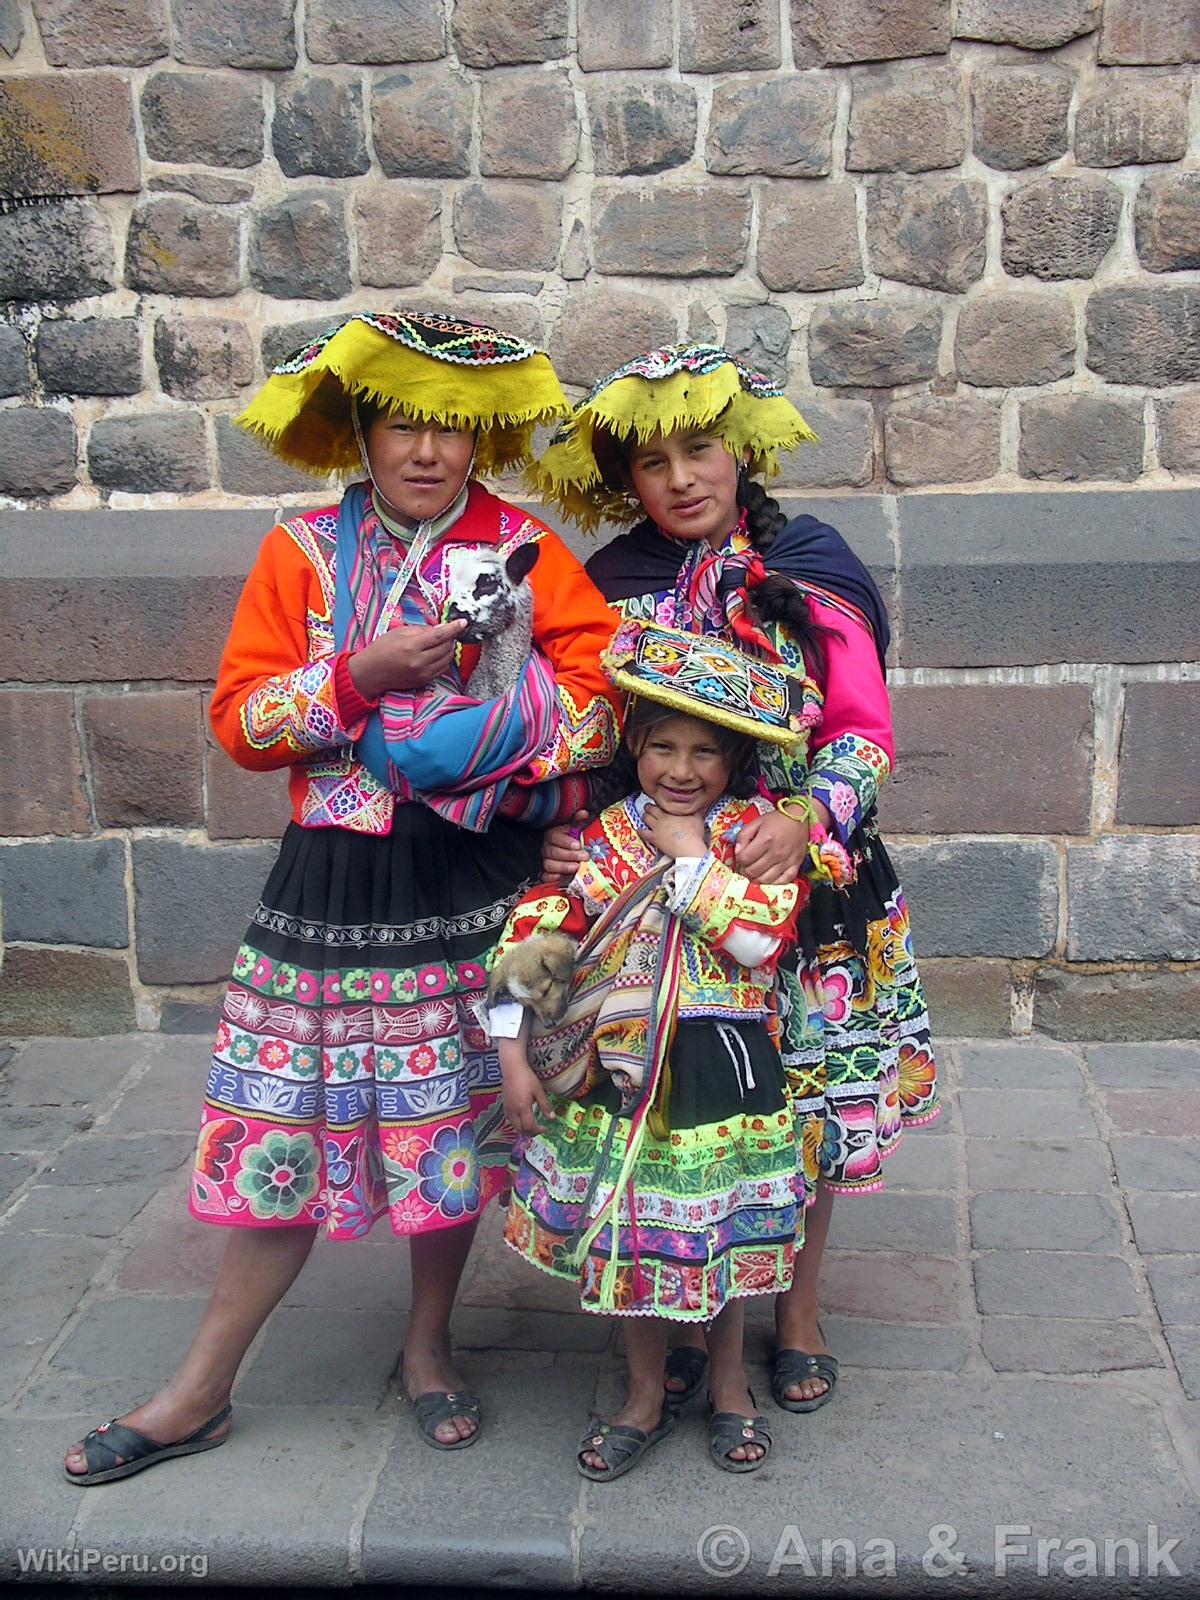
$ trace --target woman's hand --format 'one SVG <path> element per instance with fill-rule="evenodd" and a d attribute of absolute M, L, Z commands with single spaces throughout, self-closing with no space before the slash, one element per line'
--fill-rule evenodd
<path fill-rule="evenodd" d="M 435 625 L 401 625 L 390 630 L 380 638 L 351 655 L 348 665 L 352 682 L 363 697 L 372 701 L 388 691 L 421 689 L 447 671 L 452 662 L 455 644 L 468 625 L 464 618 Z"/>
<path fill-rule="evenodd" d="M 540 1131 L 538 1111 L 548 1120 L 554 1116 L 545 1089 L 528 1063 L 523 1041 L 515 1040 L 497 1040 L 502 1076 L 502 1098 L 505 1117 L 512 1128 L 519 1133 L 532 1135 Z"/>
<path fill-rule="evenodd" d="M 647 807 L 639 834 L 655 850 L 674 859 L 682 857 L 703 857 L 708 849 L 703 820 L 700 816 L 676 816 L 664 812 L 651 802 Z"/>
<path fill-rule="evenodd" d="M 808 848 L 811 827 L 806 820 L 772 811 L 751 819 L 745 824 L 735 843 L 735 863 L 737 871 L 750 880 L 759 883 L 793 883 L 799 876 Z"/>
<path fill-rule="evenodd" d="M 548 830 L 543 839 L 542 868 L 544 877 L 548 879 L 568 880 L 572 877 L 585 858 L 585 852 L 575 830 L 590 819 L 587 810 L 580 810 L 575 813 L 571 824 L 560 824 Z"/>

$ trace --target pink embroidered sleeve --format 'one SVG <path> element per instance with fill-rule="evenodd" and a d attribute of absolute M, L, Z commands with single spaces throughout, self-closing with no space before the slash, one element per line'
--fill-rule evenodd
<path fill-rule="evenodd" d="M 825 804 L 831 812 L 838 835 L 844 843 L 874 804 L 879 790 L 889 774 L 895 753 L 889 697 L 873 639 L 868 629 L 809 596 L 809 610 L 814 622 L 831 630 L 822 638 L 827 662 L 824 677 L 824 716 L 810 756 L 810 771 L 803 792 Z"/>

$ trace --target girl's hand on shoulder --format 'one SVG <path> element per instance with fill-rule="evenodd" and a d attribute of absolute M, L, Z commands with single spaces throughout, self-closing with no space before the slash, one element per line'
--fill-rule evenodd
<path fill-rule="evenodd" d="M 503 1109 L 509 1125 L 518 1133 L 532 1135 L 540 1131 L 539 1111 L 548 1122 L 553 1115 L 546 1090 L 522 1054 L 518 1059 L 515 1053 L 502 1052 Z"/>
<path fill-rule="evenodd" d="M 588 811 L 580 810 L 575 813 L 571 824 L 559 824 L 549 829 L 543 838 L 542 868 L 544 876 L 548 879 L 569 880 L 584 860 L 585 853 L 579 837 L 579 828 L 589 820 Z"/>
<path fill-rule="evenodd" d="M 639 831 L 643 840 L 655 850 L 674 859 L 705 856 L 708 847 L 702 818 L 698 816 L 684 817 L 667 814 L 651 802 L 646 808 L 642 825 Z"/>
<path fill-rule="evenodd" d="M 808 848 L 811 827 L 806 821 L 773 810 L 753 818 L 745 823 L 736 841 L 734 855 L 736 870 L 746 878 L 757 883 L 790 883 L 798 879 Z"/>
<path fill-rule="evenodd" d="M 468 625 L 463 618 L 436 625 L 400 625 L 352 655 L 348 662 L 351 679 L 359 693 L 368 699 L 377 699 L 382 693 L 423 688 L 447 671 L 453 660 L 455 644 Z"/>

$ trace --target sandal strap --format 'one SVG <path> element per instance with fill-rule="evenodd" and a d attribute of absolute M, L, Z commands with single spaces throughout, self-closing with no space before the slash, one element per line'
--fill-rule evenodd
<path fill-rule="evenodd" d="M 827 1353 L 814 1354 L 792 1349 L 777 1351 L 773 1358 L 771 1375 L 772 1387 L 778 1399 L 778 1393 L 807 1379 L 820 1377 L 831 1390 L 838 1380 L 840 1365 L 838 1359 Z"/>
<path fill-rule="evenodd" d="M 431 1431 L 441 1424 L 457 1416 L 462 1417 L 479 1425 L 482 1418 L 482 1406 L 478 1397 L 468 1390 L 453 1391 L 431 1391 L 414 1398 L 411 1403 L 420 1428 L 424 1431 Z"/>
<path fill-rule="evenodd" d="M 227 1404 L 222 1410 L 183 1439 L 164 1443 L 152 1439 L 128 1425 L 113 1419 L 88 1433 L 82 1442 L 89 1473 L 109 1470 L 119 1464 L 128 1464 L 156 1454 L 166 1449 L 200 1442 L 227 1420 L 231 1413 L 231 1405 Z"/>
<path fill-rule="evenodd" d="M 749 1417 L 733 1412 L 713 1413 L 710 1419 L 710 1435 L 713 1447 L 727 1456 L 735 1449 L 748 1444 L 756 1444 L 764 1448 L 764 1453 L 769 1452 L 773 1443 L 773 1436 L 767 1420 L 761 1415 Z"/>
<path fill-rule="evenodd" d="M 598 1455 L 610 1471 L 645 1448 L 650 1436 L 642 1430 L 626 1425 L 599 1424 L 594 1431 L 583 1438 L 577 1453 L 580 1459 L 588 1452 Z"/>

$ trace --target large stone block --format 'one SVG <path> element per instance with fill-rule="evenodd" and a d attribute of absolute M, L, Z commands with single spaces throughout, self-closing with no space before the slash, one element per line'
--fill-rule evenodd
<path fill-rule="evenodd" d="M 1015 189 L 1002 201 L 1002 259 L 1005 270 L 1015 276 L 1032 275 L 1047 281 L 1092 277 L 1116 241 L 1121 205 L 1120 190 L 1106 180 L 1083 177 L 1057 176 L 1034 180 Z"/>
<path fill-rule="evenodd" d="M 183 194 L 207 204 L 222 205 L 235 205 L 250 199 L 254 193 L 254 184 L 214 172 L 179 170 L 171 173 L 151 175 L 147 186 L 150 191 Z"/>
<path fill-rule="evenodd" d="M 580 137 L 573 90 L 565 72 L 530 69 L 483 80 L 481 88 L 481 132 L 480 171 L 486 176 L 522 177 L 551 179 L 563 179 L 575 164 Z"/>
<path fill-rule="evenodd" d="M 1002 842 L 978 841 L 889 847 L 919 925 L 919 952 L 936 956 L 984 956 L 1027 957 L 1048 954 L 1054 947 L 1058 918 L 1058 854 L 1052 845 L 1043 841 Z"/>
<path fill-rule="evenodd" d="M 710 172 L 739 175 L 758 173 L 779 177 L 819 177 L 830 173 L 837 93 L 835 84 L 820 77 L 794 76 L 790 78 L 719 84 L 714 91 L 705 161 Z"/>
<path fill-rule="evenodd" d="M 77 481 L 75 424 L 69 412 L 33 406 L 0 410 L 0 493 L 20 499 L 48 497 L 67 492 Z"/>
<path fill-rule="evenodd" d="M 431 275 L 442 255 L 440 190 L 421 187 L 406 188 L 393 183 L 360 190 L 354 196 L 354 225 L 358 243 L 359 276 L 363 285 L 412 287 Z"/>
<path fill-rule="evenodd" d="M 88 695 L 83 701 L 83 724 L 87 741 L 97 822 L 104 827 L 197 826 L 203 819 L 203 743 L 199 717 L 200 698 L 197 690 Z"/>
<path fill-rule="evenodd" d="M 1200 474 L 1200 393 L 1190 393 L 1175 399 L 1158 401 L 1155 406 L 1158 440 L 1158 453 L 1160 465 L 1172 471 Z"/>
<path fill-rule="evenodd" d="M 769 289 L 815 292 L 861 284 L 865 276 L 859 239 L 854 186 L 848 183 L 833 181 L 821 183 L 773 183 L 760 196 L 757 259 L 759 276 Z"/>
<path fill-rule="evenodd" d="M 955 25 L 955 36 L 995 43 L 1016 45 L 1029 50 L 1050 50 L 1095 30 L 1099 26 L 1101 0 L 959 0 Z"/>
<path fill-rule="evenodd" d="M 1101 839 L 1096 845 L 1069 847 L 1067 857 L 1068 926 L 1067 955 L 1072 960 L 1105 961 L 1128 959 L 1194 961 L 1200 958 L 1200 840 L 1194 836 L 1126 835 Z"/>
<path fill-rule="evenodd" d="M 261 358 L 264 370 L 269 373 L 279 364 L 291 358 L 340 320 L 338 313 L 331 311 L 319 317 L 268 325 L 263 331 L 260 346 Z"/>
<path fill-rule="evenodd" d="M 84 8 L 72 0 L 33 0 L 33 8 L 47 61 L 57 67 L 88 67 L 100 65 L 140 66 L 166 55 L 168 48 L 168 32 L 165 0 L 99 0 Z"/>
<path fill-rule="evenodd" d="M 594 260 L 598 273 L 645 274 L 678 277 L 733 275 L 744 262 L 750 222 L 750 192 L 743 186 L 702 187 L 664 184 L 640 190 L 597 184 L 592 201 Z"/>
<path fill-rule="evenodd" d="M 679 62 L 684 72 L 722 73 L 778 67 L 782 61 L 778 8 L 771 0 L 690 0 L 679 15 Z"/>
<path fill-rule="evenodd" d="M 305 15 L 306 50 L 310 61 L 384 65 L 402 62 L 436 60 L 446 53 L 445 14 L 441 0 L 308 0 Z"/>
<path fill-rule="evenodd" d="M 674 316 L 662 300 L 646 295 L 601 289 L 583 291 L 569 296 L 556 322 L 548 350 L 562 382 L 586 387 L 636 354 L 675 341 L 680 335 Z"/>
<path fill-rule="evenodd" d="M 372 91 L 372 117 L 376 154 L 385 175 L 419 177 L 466 176 L 470 170 L 470 150 L 474 100 L 472 86 L 442 68 L 435 71 L 393 74 L 375 84 Z"/>
<path fill-rule="evenodd" d="M 208 847 L 166 838 L 143 838 L 133 841 L 137 970 L 143 983 L 214 982 L 227 976 L 277 852 L 273 847 L 234 846 Z"/>
<path fill-rule="evenodd" d="M 74 697 L 69 691 L 56 689 L 27 691 L 0 690 L 0 834 L 7 836 L 80 833 L 88 831 L 92 822 L 85 791 L 82 757 L 75 718 Z"/>
<path fill-rule="evenodd" d="M 578 59 L 583 71 L 621 70 L 670 66 L 672 57 L 673 18 L 670 0 L 578 0 Z"/>
<path fill-rule="evenodd" d="M 141 110 L 147 154 L 156 160 L 167 162 L 194 161 L 221 167 L 242 168 L 261 162 L 263 151 L 263 107 L 261 86 L 256 80 L 232 73 L 161 71 L 149 78 L 141 91 Z"/>
<path fill-rule="evenodd" d="M 920 970 L 935 1037 L 967 1036 L 996 1038 L 1008 1036 L 1011 1032 L 1012 978 L 1008 964 L 1002 961 L 981 959 L 931 958 L 920 960 Z M 921 934 L 918 909 L 916 936 L 919 944 Z"/>
<path fill-rule="evenodd" d="M 129 83 L 113 73 L 63 73 L 0 78 L 0 192 L 11 199 L 137 191 L 142 185 Z"/>
<path fill-rule="evenodd" d="M 279 839 L 291 818 L 287 771 L 252 772 L 237 766 L 215 741 L 205 715 L 207 743 L 206 766 L 207 830 L 211 839 Z"/>
<path fill-rule="evenodd" d="M 467 65 L 481 68 L 560 59 L 568 53 L 568 0 L 455 0 L 452 21 L 453 40 L 460 59 Z"/>
<path fill-rule="evenodd" d="M 1019 469 L 1023 477 L 1066 482 L 1093 480 L 1131 481 L 1141 474 L 1144 456 L 1143 406 L 1140 400 L 1113 395 L 1065 393 L 1026 399 L 1020 403 Z"/>
<path fill-rule="evenodd" d="M 917 172 L 959 165 L 966 150 L 966 108 L 959 71 L 948 67 L 902 66 L 854 75 L 846 160 L 848 170 Z"/>
<path fill-rule="evenodd" d="M 1091 490 L 1072 493 L 905 494 L 898 502 L 900 548 L 904 553 L 904 611 L 899 656 L 902 666 L 968 666 L 1079 662 L 1189 661 L 1200 659 L 1200 567 L 1194 547 L 1198 496 L 1184 489 L 1129 492 Z M 1136 582 L 1140 605 L 1129 606 L 1130 581 Z M 1131 519 L 1136 519 L 1136 539 L 1130 539 Z"/>
<path fill-rule="evenodd" d="M 135 211 L 130 224 L 126 252 L 125 276 L 130 287 L 158 293 L 219 297 L 234 293 L 240 285 L 239 226 L 237 217 L 218 209 L 176 197 L 143 202 Z"/>
<path fill-rule="evenodd" d="M 62 840 L 9 844 L 0 854 L 0 896 L 3 900 L 5 939 L 10 941 L 120 948 L 129 943 L 125 874 L 125 849 L 123 840 L 112 838 L 99 840 Z"/>
<path fill-rule="evenodd" d="M 335 299 L 347 294 L 351 285 L 349 251 L 342 195 L 337 189 L 299 191 L 263 211 L 254 218 L 249 255 L 250 278 L 255 287 L 279 299 Z"/>
<path fill-rule="evenodd" d="M 115 250 L 107 218 L 91 203 L 79 201 L 23 208 L 0 214 L 0 299 L 20 301 L 49 299 L 68 302 L 113 288 L 115 280 Z"/>
<path fill-rule="evenodd" d="M 297 62 L 294 18 L 295 0 L 258 0 L 250 7 L 233 0 L 187 0 L 186 4 L 173 6 L 173 53 L 176 60 L 190 65 L 213 66 L 225 65 L 242 68 L 292 68 Z"/>
<path fill-rule="evenodd" d="M 19 51 L 24 34 L 24 21 L 19 0 L 0 0 L 0 49 L 12 59 Z"/>
<path fill-rule="evenodd" d="M 1135 212 L 1135 232 L 1137 252 L 1142 265 L 1154 273 L 1200 270 L 1200 172 L 1181 172 L 1146 179 L 1139 190 Z"/>
<path fill-rule="evenodd" d="M 814 311 L 809 331 L 809 364 L 813 381 L 823 386 L 888 387 L 930 379 L 936 375 L 942 322 L 941 308 L 928 302 L 897 300 L 820 306 Z"/>
<path fill-rule="evenodd" d="M 1119 785 L 1116 816 L 1119 823 L 1158 826 L 1196 826 L 1200 821 L 1200 682 L 1130 684 L 1126 689 L 1120 748 Z"/>
<path fill-rule="evenodd" d="M 874 464 L 874 411 L 869 402 L 858 400 L 828 400 L 815 397 L 792 395 L 805 419 L 819 437 L 817 445 L 802 445 L 782 458 L 779 486 L 797 488 L 859 486 L 871 481 Z"/>
<path fill-rule="evenodd" d="M 462 255 L 479 265 L 502 270 L 548 269 L 557 262 L 562 234 L 562 198 L 554 186 L 533 183 L 499 182 L 466 184 L 455 196 L 453 213 L 455 238 Z"/>
<path fill-rule="evenodd" d="M 322 75 L 312 74 L 285 79 L 277 88 L 272 131 L 272 148 L 283 172 L 290 177 L 315 174 L 333 177 L 345 177 L 365 173 L 370 164 L 366 146 L 360 84 Z"/>
<path fill-rule="evenodd" d="M 1103 24 L 1099 43 L 1099 61 L 1112 64 L 1164 64 L 1200 61 L 1200 14 L 1192 0 L 1104 0 Z"/>
<path fill-rule="evenodd" d="M 794 54 L 797 66 L 810 66 L 943 54 L 950 48 L 951 30 L 949 0 L 889 0 L 885 5 L 876 0 L 864 5 L 861 0 L 792 0 L 791 11 Z"/>
<path fill-rule="evenodd" d="M 1067 122 L 1073 86 L 1071 75 L 1054 67 L 1001 66 L 979 70 L 973 75 L 974 153 L 989 166 L 1006 170 L 1017 170 L 1041 164 L 1063 155 L 1067 148 Z"/>
<path fill-rule="evenodd" d="M 252 382 L 254 377 L 254 352 L 250 335 L 243 322 L 216 318 L 163 317 L 156 321 L 154 332 L 154 350 L 160 384 L 164 392 L 178 398 L 205 400 L 230 397 Z"/>
<path fill-rule="evenodd" d="M 1110 382 L 1157 386 L 1188 382 L 1200 378 L 1200 286 L 1192 285 L 1147 288 L 1123 286 L 1097 290 L 1088 299 L 1086 315 L 1086 364 Z"/>
<path fill-rule="evenodd" d="M 219 486 L 230 493 L 260 498 L 265 495 L 286 495 L 304 493 L 315 500 L 329 497 L 322 487 L 321 480 L 288 465 L 263 446 L 255 437 L 235 425 L 231 416 L 219 416 L 215 419 Z"/>
<path fill-rule="evenodd" d="M 1093 751 L 1091 694 L 1085 685 L 908 685 L 891 689 L 896 741 L 896 766 L 880 796 L 880 813 L 885 831 L 906 833 L 986 833 L 1085 834 L 1089 831 Z M 1022 749 L 1022 763 L 1013 763 L 1012 750 Z M 1027 780 L 1031 770 L 1039 774 L 1036 785 Z"/>
<path fill-rule="evenodd" d="M 1034 1026 L 1038 1031 L 1063 1040 L 1130 1041 L 1156 1039 L 1200 1038 L 1200 980 L 1195 971 L 1125 971 L 1098 973 L 1045 969 L 1037 973 L 1034 1006 Z"/>
<path fill-rule="evenodd" d="M 136 493 L 194 493 L 210 487 L 203 418 L 195 412 L 172 411 L 160 414 L 139 414 L 103 417 L 93 425 L 88 446 L 88 466 L 93 483 L 99 488 Z"/>
<path fill-rule="evenodd" d="M 999 469 L 1000 435 L 1000 412 L 997 404 L 974 398 L 919 396 L 895 403 L 889 408 L 884 421 L 885 466 L 890 481 L 905 486 L 927 483 L 964 483 L 992 477 Z"/>
<path fill-rule="evenodd" d="M 37 330 L 36 361 L 40 380 L 49 392 L 86 395 L 114 396 L 135 394 L 142 388 L 141 324 L 134 318 L 91 318 L 78 320 L 42 320 Z"/>
<path fill-rule="evenodd" d="M 956 329 L 955 364 L 958 377 L 971 385 L 990 387 L 1015 387 L 1048 383 L 1074 372 L 1076 335 L 1074 307 L 1064 295 L 1008 293 L 971 299 L 960 311 Z"/>
<path fill-rule="evenodd" d="M 29 354 L 25 338 L 20 329 L 4 323 L 0 328 L 0 398 L 28 394 L 31 386 Z"/>
<path fill-rule="evenodd" d="M 1075 128 L 1075 157 L 1082 166 L 1112 167 L 1181 159 L 1186 151 L 1187 137 L 1188 78 L 1182 76 L 1154 77 L 1110 71 L 1099 76 L 1097 89 L 1078 106 Z"/>
<path fill-rule="evenodd" d="M 0 1031 L 13 1038 L 36 1034 L 66 1036 L 103 1036 L 129 1032 L 137 1025 L 127 958 L 122 956 L 46 948 L 9 946 L 0 975 Z"/>
<path fill-rule="evenodd" d="M 887 178 L 872 185 L 867 198 L 867 242 L 871 266 L 880 276 L 923 287 L 961 293 L 981 277 L 985 266 L 988 210 L 987 189 L 981 182 L 953 179 L 925 178 L 915 179 Z"/>
<path fill-rule="evenodd" d="M 782 385 L 787 384 L 793 331 L 790 314 L 785 307 L 771 304 L 757 304 L 749 306 L 730 306 L 727 312 L 725 346 L 754 369 L 766 374 Z"/>
<path fill-rule="evenodd" d="M 596 81 L 587 85 L 587 102 L 595 171 L 599 174 L 648 174 L 683 164 L 691 158 L 695 147 L 697 124 L 696 93 L 690 86 L 668 82 L 647 82 L 622 78 Z"/>

